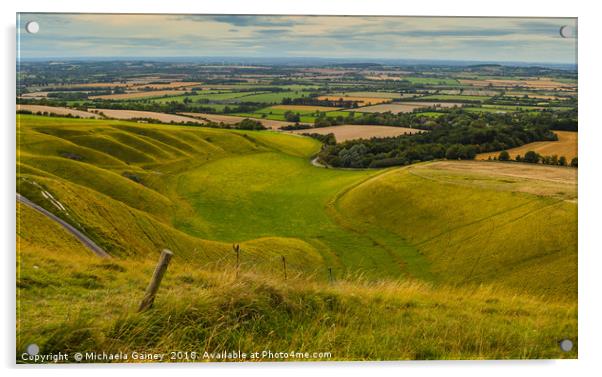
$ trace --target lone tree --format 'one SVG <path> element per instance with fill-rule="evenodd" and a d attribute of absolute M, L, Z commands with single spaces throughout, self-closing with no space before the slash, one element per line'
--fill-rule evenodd
<path fill-rule="evenodd" d="M 504 150 L 502 151 L 501 151 L 498 157 L 498 160 L 501 161 L 509 161 L 510 157 L 509 153 L 505 150 Z"/>

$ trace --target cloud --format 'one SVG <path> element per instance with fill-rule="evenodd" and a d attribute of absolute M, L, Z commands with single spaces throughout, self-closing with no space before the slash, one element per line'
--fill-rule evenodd
<path fill-rule="evenodd" d="M 559 28 L 563 25 L 576 26 L 576 19 L 498 18 L 416 17 L 338 16 L 268 16 L 192 15 L 21 14 L 19 23 L 21 56 L 41 58 L 45 57 L 128 56 L 178 56 L 323 57 L 327 58 L 350 57 L 365 59 L 391 58 L 396 59 L 482 60 L 493 61 L 502 60 L 575 63 L 576 39 L 564 39 L 559 37 Z M 39 20 L 42 31 L 34 36 L 23 32 L 24 23 L 31 19 Z"/>

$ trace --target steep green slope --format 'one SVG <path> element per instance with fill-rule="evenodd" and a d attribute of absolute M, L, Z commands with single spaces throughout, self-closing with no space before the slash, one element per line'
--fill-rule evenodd
<path fill-rule="evenodd" d="M 353 227 L 369 232 L 388 231 L 382 238 L 393 234 L 415 246 L 426 258 L 436 280 L 447 283 L 497 283 L 512 287 L 518 291 L 550 295 L 567 299 L 575 299 L 577 295 L 577 227 L 576 182 L 543 179 L 539 176 L 527 177 L 499 175 L 494 172 L 481 173 L 470 171 L 484 163 L 466 164 L 464 171 L 437 169 L 439 162 L 395 170 L 364 182 L 339 197 L 336 207 Z M 521 169 L 520 164 L 511 166 Z"/>
<path fill-rule="evenodd" d="M 176 258 L 195 259 L 209 264 L 234 262 L 231 242 L 207 241 L 180 230 L 172 223 L 176 213 L 185 210 L 177 196 L 173 196 L 167 181 L 178 178 L 179 172 L 229 155 L 272 151 L 297 155 L 310 155 L 318 146 L 317 142 L 307 138 L 291 137 L 290 148 L 276 135 L 254 133 L 253 137 L 243 132 L 168 126 L 140 125 L 131 122 L 82 120 L 19 115 L 18 141 L 17 191 L 75 226 L 113 255 L 119 257 L 153 257 L 163 248 L 170 248 L 175 252 Z M 236 240 L 242 242 L 244 265 L 257 266 L 268 270 L 280 265 L 281 256 L 287 256 L 291 272 L 325 270 L 323 258 L 311 245 L 299 239 L 273 235 Z M 23 227 L 35 225 L 23 223 Z"/>
<path fill-rule="evenodd" d="M 192 127 L 154 125 L 120 121 L 69 119 L 19 115 L 18 191 L 78 227 L 109 252 L 117 256 L 150 255 L 167 246 L 185 258 L 199 257 L 208 262 L 220 257 L 231 243 L 246 243 L 245 260 L 248 264 L 268 260 L 279 266 L 279 255 L 290 255 L 289 267 L 299 270 L 317 269 L 325 279 L 326 266 L 333 267 L 337 274 L 353 272 L 366 273 L 374 277 L 399 277 L 408 271 L 398 252 L 339 224 L 330 217 L 326 209 L 331 198 L 346 186 L 380 173 L 376 171 L 345 171 L 317 168 L 307 161 L 320 149 L 320 143 L 310 138 L 271 132 L 250 132 Z M 63 211 L 41 194 L 46 190 L 68 210 Z M 262 255 L 257 262 L 255 254 Z"/>

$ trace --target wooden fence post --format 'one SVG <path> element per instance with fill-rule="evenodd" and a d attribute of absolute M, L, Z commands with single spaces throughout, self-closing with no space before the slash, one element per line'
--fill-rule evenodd
<path fill-rule="evenodd" d="M 236 278 L 240 277 L 239 276 L 239 259 L 240 245 L 238 244 L 233 244 L 233 250 L 235 251 L 236 255 Z"/>
<path fill-rule="evenodd" d="M 333 281 L 332 269 L 330 266 L 328 269 L 329 273 L 329 278 L 331 284 Z"/>
<path fill-rule="evenodd" d="M 162 279 L 166 271 L 173 254 L 170 250 L 164 249 L 161 253 L 158 263 L 155 269 L 150 282 L 147 288 L 143 299 L 139 307 L 138 312 L 141 312 L 147 310 L 152 307 L 155 297 L 160 285 Z"/>
<path fill-rule="evenodd" d="M 287 274 L 286 265 L 286 261 L 285 256 L 282 256 L 283 269 L 284 273 L 284 280 L 287 280 Z"/>

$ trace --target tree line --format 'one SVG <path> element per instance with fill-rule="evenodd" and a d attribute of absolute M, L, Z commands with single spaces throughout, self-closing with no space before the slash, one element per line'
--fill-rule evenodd
<path fill-rule="evenodd" d="M 499 156 L 489 157 L 488 160 L 511 161 L 531 163 L 541 163 L 546 165 L 563 166 L 569 166 L 577 168 L 578 166 L 578 157 L 573 157 L 569 163 L 565 156 L 560 156 L 556 155 L 546 156 L 541 155 L 534 151 L 527 151 L 524 156 L 516 155 L 513 160 L 508 151 L 504 150 L 499 153 Z"/>
<path fill-rule="evenodd" d="M 529 115 L 488 115 L 460 112 L 453 112 L 428 122 L 428 127 L 423 124 L 430 131 L 394 137 L 353 140 L 338 144 L 325 146 L 319 155 L 321 162 L 331 166 L 359 168 L 405 165 L 417 162 L 444 158 L 473 160 L 478 153 L 505 150 L 536 141 L 550 141 L 557 140 L 557 136 L 551 131 L 548 125 L 537 120 L 537 116 Z"/>

